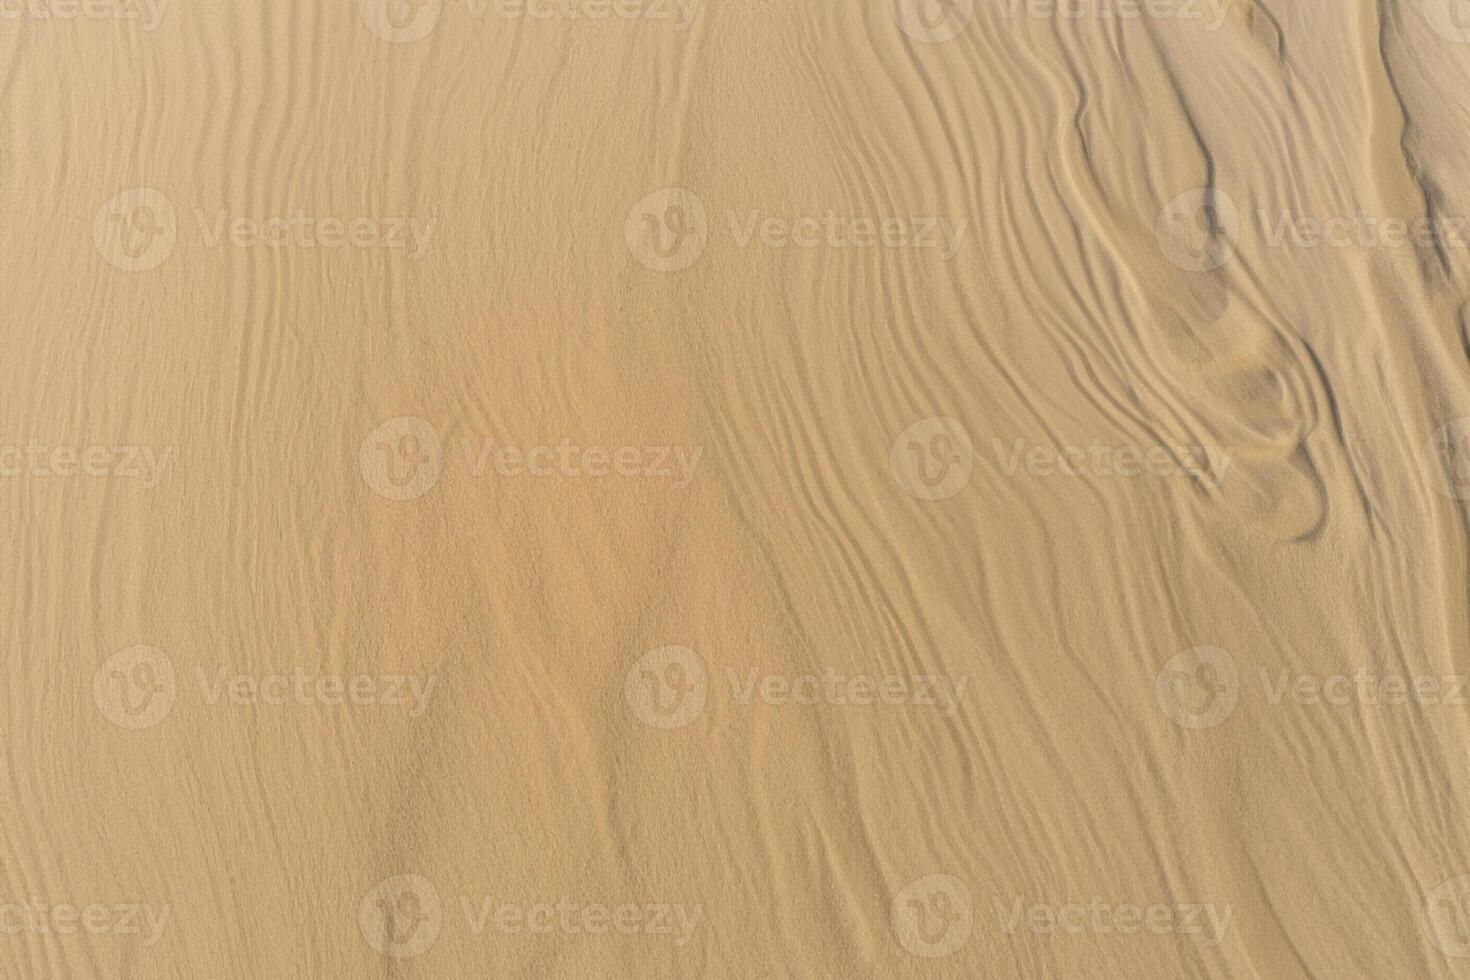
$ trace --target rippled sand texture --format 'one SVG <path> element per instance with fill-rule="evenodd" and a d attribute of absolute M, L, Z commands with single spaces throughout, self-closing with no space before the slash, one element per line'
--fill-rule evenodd
<path fill-rule="evenodd" d="M 4 767 L 0 771 L 0 975 L 7 977 L 1442 977 L 1470 975 L 1466 500 L 1470 495 L 1467 286 L 1470 4 L 1454 0 L 1068 2 L 1069 15 L 997 1 L 622 0 L 603 20 L 449 0 L 140 3 L 0 6 L 1 363 L 0 464 Z M 1386 220 L 1462 230 L 1393 244 L 1362 231 Z M 1333 240 L 1310 248 L 1298 224 L 1334 220 Z"/>

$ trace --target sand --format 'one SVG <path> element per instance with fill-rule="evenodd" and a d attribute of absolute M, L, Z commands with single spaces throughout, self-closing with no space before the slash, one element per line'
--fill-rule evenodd
<path fill-rule="evenodd" d="M 0 272 L 11 312 L 0 318 L 4 765 L 0 775 L 0 977 L 390 977 L 1445 977 L 1470 975 L 1467 503 L 1470 497 L 1470 338 L 1467 291 L 1470 5 L 1459 0 L 1065 0 L 865 0 L 851 3 L 685 0 L 6 1 L 0 4 Z"/>

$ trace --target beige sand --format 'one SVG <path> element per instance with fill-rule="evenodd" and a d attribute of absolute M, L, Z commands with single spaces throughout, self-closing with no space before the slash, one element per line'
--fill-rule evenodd
<path fill-rule="evenodd" d="M 1470 5 L 1460 0 L 1068 0 L 1062 10 L 1024 0 L 668 0 L 188 1 L 5 0 L 0 10 L 0 210 L 6 224 L 0 401 L 5 765 L 0 778 L 0 977 L 1443 977 L 1470 974 L 1465 500 L 1470 497 L 1467 287 Z"/>

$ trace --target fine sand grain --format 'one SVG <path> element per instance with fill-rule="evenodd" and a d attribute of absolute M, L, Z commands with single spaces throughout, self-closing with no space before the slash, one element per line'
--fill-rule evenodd
<path fill-rule="evenodd" d="M 0 283 L 0 521 L 0 977 L 245 978 L 1402 978 L 1470 976 L 1470 553 L 1470 2 L 1462 0 L 53 0 L 0 0 Z"/>

